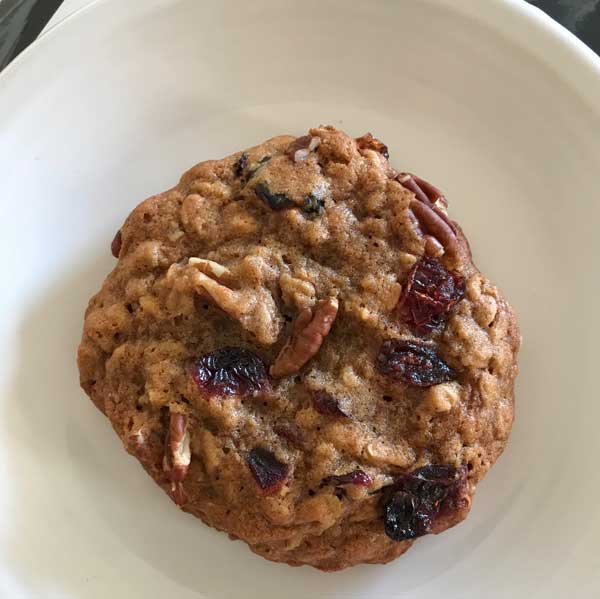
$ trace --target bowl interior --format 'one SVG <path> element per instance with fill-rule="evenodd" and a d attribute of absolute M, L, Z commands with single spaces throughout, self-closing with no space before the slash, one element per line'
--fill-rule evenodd
<path fill-rule="evenodd" d="M 598 359 L 596 305 L 599 288 L 596 268 L 597 174 L 600 168 L 599 110 L 555 64 L 578 61 L 565 50 L 570 38 L 552 41 L 546 21 L 511 2 L 490 2 L 491 20 L 483 4 L 468 9 L 444 1 L 351 3 L 343 0 L 220 2 L 216 0 L 154 0 L 127 2 L 99 1 L 43 38 L 0 77 L 0 190 L 5 224 L 0 241 L 5 260 L 0 335 L 2 402 L 0 467 L 5 481 L 0 497 L 0 587 L 12 597 L 145 597 L 177 592 L 179 597 L 274 596 L 350 596 L 471 597 L 519 597 L 567 592 L 577 574 L 583 598 L 599 591 L 595 540 L 600 529 L 597 501 L 600 478 L 594 462 L 600 446 L 595 430 L 600 414 L 591 368 Z M 172 507 L 132 459 L 127 457 L 106 421 L 79 390 L 75 356 L 85 305 L 112 265 L 109 242 L 125 216 L 141 199 L 172 186 L 186 168 L 204 159 L 220 157 L 280 133 L 300 134 L 320 123 L 331 123 L 357 136 L 370 131 L 388 145 L 394 166 L 421 174 L 447 192 L 452 216 L 463 225 L 479 268 L 503 289 L 519 314 L 524 339 L 517 390 L 516 422 L 508 449 L 479 488 L 469 520 L 441 536 L 422 539 L 403 557 L 389 566 L 362 566 L 333 575 L 269 563 Z M 528 46 L 527 30 L 546 43 L 544 58 Z M 528 27 L 507 27 L 517 17 Z"/>

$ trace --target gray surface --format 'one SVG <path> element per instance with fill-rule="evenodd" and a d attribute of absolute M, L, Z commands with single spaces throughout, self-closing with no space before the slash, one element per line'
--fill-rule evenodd
<path fill-rule="evenodd" d="M 24 24 L 28 16 L 38 0 L 0 0 L 0 70 L 9 62 L 16 50 Z"/>
<path fill-rule="evenodd" d="M 529 0 L 530 3 L 541 8 L 551 16 L 573 32 L 588 45 L 600 54 L 600 0 Z"/>

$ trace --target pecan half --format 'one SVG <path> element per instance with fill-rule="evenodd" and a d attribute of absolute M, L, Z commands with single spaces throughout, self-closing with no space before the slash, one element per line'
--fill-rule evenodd
<path fill-rule="evenodd" d="M 413 174 L 411 175 L 415 182 L 424 192 L 434 206 L 442 206 L 447 209 L 448 204 L 447 200 L 441 190 L 425 180 Z"/>
<path fill-rule="evenodd" d="M 358 138 L 356 140 L 359 149 L 368 149 L 373 150 L 381 154 L 387 159 L 389 159 L 389 154 L 388 147 L 369 132 Z"/>
<path fill-rule="evenodd" d="M 458 237 L 455 231 L 442 216 L 442 215 L 431 206 L 417 200 L 413 200 L 410 204 L 410 209 L 419 223 L 425 231 L 435 238 L 447 253 L 457 258 L 464 256 L 465 252 L 465 246 Z"/>
<path fill-rule="evenodd" d="M 167 478 L 171 483 L 171 490 L 175 500 L 178 505 L 182 505 L 185 501 L 185 495 L 182 484 L 187 474 L 191 460 L 190 437 L 187 428 L 187 416 L 180 413 L 171 412 L 170 417 L 169 427 L 165 441 L 165 451 L 163 459 L 163 469 Z"/>
<path fill-rule="evenodd" d="M 283 377 L 297 372 L 317 353 L 330 330 L 337 315 L 339 304 L 337 298 L 328 298 L 317 303 L 313 309 L 307 308 L 300 312 L 294 324 L 292 335 L 280 352 L 270 370 L 272 377 Z"/>
<path fill-rule="evenodd" d="M 446 211 L 448 203 L 442 192 L 436 187 L 424 180 L 416 176 L 409 173 L 400 173 L 397 177 L 397 181 L 406 189 L 414 193 L 417 200 L 430 207 L 440 216 L 455 233 L 456 229 L 454 223 L 447 216 Z"/>
<path fill-rule="evenodd" d="M 397 177 L 397 181 L 406 189 L 410 191 L 415 195 L 415 199 L 410 203 L 410 211 L 412 215 L 428 235 L 426 239 L 426 254 L 438 257 L 445 252 L 457 259 L 461 260 L 467 258 L 469 251 L 464 242 L 459 238 L 457 227 L 450 219 L 446 212 L 448 203 L 441 190 L 423 179 L 409 173 L 400 173 Z"/>

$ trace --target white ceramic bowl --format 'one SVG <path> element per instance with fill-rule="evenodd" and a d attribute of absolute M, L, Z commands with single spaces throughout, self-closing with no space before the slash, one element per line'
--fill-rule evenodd
<path fill-rule="evenodd" d="M 571 35 L 523 1 L 441 0 L 353 2 L 349 0 L 128 0 L 102 0 L 64 22 L 34 44 L 0 76 L 0 253 L 3 263 L 0 302 L 0 476 L 0 597 L 12 598 L 307 597 L 515 598 L 600 596 L 600 487 L 598 301 L 600 130 L 600 60 Z M 368 129 L 387 143 L 396 166 L 422 174 L 447 192 L 453 216 L 464 225 L 480 268 L 501 286 L 519 312 L 524 340 L 518 385 L 516 422 L 508 449 L 480 486 L 469 520 L 441 536 L 422 538 L 408 554 L 388 566 L 363 566 L 332 575 L 270 563 L 177 510 L 124 451 L 108 424 L 79 390 L 75 356 L 85 304 L 111 267 L 110 240 L 127 213 L 144 197 L 172 186 L 187 167 L 200 160 L 219 157 L 282 132 L 299 134 L 319 123 L 332 123 L 358 136 Z"/>

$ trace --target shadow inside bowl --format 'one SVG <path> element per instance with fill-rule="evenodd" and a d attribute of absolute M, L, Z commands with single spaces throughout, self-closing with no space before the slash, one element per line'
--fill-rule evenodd
<path fill-rule="evenodd" d="M 127 577 L 126 565 L 132 560 L 144 562 L 154 577 L 158 573 L 195 593 L 209 597 L 223 597 L 231 595 L 231 576 L 248 597 L 271 596 L 286 588 L 286 596 L 304 596 L 309 593 L 351 597 L 376 588 L 381 580 L 392 575 L 402 581 L 401 594 L 432 581 L 465 557 L 464 550 L 456 551 L 452 547 L 469 547 L 468 553 L 492 532 L 487 520 L 473 519 L 442 536 L 421 541 L 406 556 L 391 566 L 361 566 L 330 575 L 308 567 L 296 568 L 269 562 L 251 553 L 243 542 L 231 542 L 227 537 L 176 509 L 132 457 L 127 456 L 107 420 L 96 410 L 79 387 L 75 357 L 86 302 L 99 285 L 101 276 L 111 268 L 110 258 L 104 255 L 62 275 L 30 308 L 20 330 L 19 362 L 5 424 L 10 423 L 8 433 L 15 437 L 20 452 L 15 471 L 10 473 L 15 509 L 12 531 L 11 570 L 35 585 L 42 595 L 54 587 L 81 597 L 82 582 L 97 581 L 97 577 Z M 28 479 L 22 459 L 44 463 L 44 483 Z M 46 535 L 45 522 L 49 519 L 64 520 L 64 538 Z M 417 565 L 430 557 L 433 551 L 438 568 L 434 574 Z M 494 501 L 498 521 L 511 497 L 507 495 Z M 32 561 L 32 556 L 44 555 L 44 561 Z M 31 551 L 31 539 L 36 539 L 35 552 Z M 47 495 L 35 490 L 47 488 Z M 132 587 L 131 597 L 139 596 Z"/>

